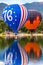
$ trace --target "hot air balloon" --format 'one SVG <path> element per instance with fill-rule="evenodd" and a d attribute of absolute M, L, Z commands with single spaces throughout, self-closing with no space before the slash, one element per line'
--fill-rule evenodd
<path fill-rule="evenodd" d="M 28 61 L 28 58 L 26 54 L 19 44 L 18 45 L 18 41 L 16 39 L 11 46 L 5 51 L 4 57 L 5 61 L 5 65 L 27 65 Z"/>
<path fill-rule="evenodd" d="M 29 41 L 31 42 L 27 42 L 27 44 L 25 44 L 24 48 L 27 53 L 31 59 L 39 59 L 41 57 L 42 53 L 40 46 L 34 41 Z"/>
<path fill-rule="evenodd" d="M 34 31 L 39 25 L 41 21 L 42 17 L 41 18 L 41 13 L 35 10 L 29 10 L 28 13 L 28 19 L 25 24 L 25 27 L 29 30 Z"/>
<path fill-rule="evenodd" d="M 22 5 L 14 4 L 12 5 L 8 5 L 8 6 L 4 8 L 3 13 L 2 12 L 3 19 L 12 30 L 14 32 L 18 32 L 18 31 L 23 25 L 26 21 L 27 17 L 28 13 L 27 15 L 27 9 Z"/>

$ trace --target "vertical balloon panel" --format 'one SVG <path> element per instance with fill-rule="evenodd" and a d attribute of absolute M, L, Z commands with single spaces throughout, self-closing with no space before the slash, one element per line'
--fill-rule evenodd
<path fill-rule="evenodd" d="M 2 15 L 5 22 L 12 30 L 15 34 L 18 32 L 18 31 L 23 25 L 26 21 L 27 19 L 28 14 L 26 9 L 23 5 L 13 4 L 14 5 L 10 5 L 4 8 L 6 9 L 3 10 L 3 14 Z M 27 55 L 26 54 L 18 43 L 18 41 L 19 40 L 15 39 L 11 46 L 6 50 L 4 55 L 5 61 L 5 65 L 27 65 L 28 61 Z M 26 60 L 27 60 L 27 61 L 26 62 Z"/>

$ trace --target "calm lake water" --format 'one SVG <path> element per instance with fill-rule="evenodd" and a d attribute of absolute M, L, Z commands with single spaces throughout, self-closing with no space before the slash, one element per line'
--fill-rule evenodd
<path fill-rule="evenodd" d="M 6 43 L 6 40 L 4 40 L 5 42 L 3 42 L 2 47 L 0 48 L 0 61 L 4 61 L 4 53 L 8 47 L 8 46 L 6 46 L 6 45 L 9 45 L 7 43 L 9 43 L 10 44 L 7 40 L 7 43 Z M 37 60 L 37 65 L 38 65 L 38 63 L 41 64 L 43 62 L 43 48 L 41 48 L 42 49 L 42 55 L 41 55 L 41 58 L 39 58 L 39 60 Z M 33 65 L 36 64 L 36 62 L 31 61 L 29 58 L 29 65 Z M 5 45 L 5 48 L 2 48 Z M 13 40 L 11 41 L 12 44 Z M 0 45 L 1 45 L 1 42 L 0 42 Z M 6 44 L 6 45 L 5 45 Z M 39 63 L 40 62 L 40 63 Z"/>
<path fill-rule="evenodd" d="M 40 59 L 41 60 L 39 60 L 36 62 L 34 62 L 29 60 L 29 61 L 28 65 L 43 65 L 43 48 L 42 50 L 42 55 Z M 6 49 L 2 50 L 0 50 L 0 61 L 4 62 L 3 61 L 4 59 L 3 60 L 3 55 Z M 2 63 L 3 65 L 5 64 L 3 63 Z"/>

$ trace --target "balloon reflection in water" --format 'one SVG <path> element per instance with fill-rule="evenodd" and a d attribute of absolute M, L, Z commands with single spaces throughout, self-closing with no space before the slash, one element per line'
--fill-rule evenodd
<path fill-rule="evenodd" d="M 32 41 L 28 42 L 27 43 L 24 47 L 25 50 L 31 59 L 39 59 L 41 56 L 42 52 L 40 47 L 36 42 Z"/>
<path fill-rule="evenodd" d="M 9 47 L 5 52 L 5 57 L 4 55 L 5 59 L 5 65 L 27 65 L 28 61 L 28 58 L 24 50 L 23 51 L 23 47 L 22 49 L 20 45 L 19 45 L 17 40 L 15 40 L 13 44 L 11 44 L 13 45 Z"/>

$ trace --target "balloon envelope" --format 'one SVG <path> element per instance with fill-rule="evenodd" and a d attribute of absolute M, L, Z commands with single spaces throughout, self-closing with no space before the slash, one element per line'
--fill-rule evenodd
<path fill-rule="evenodd" d="M 5 65 L 27 65 L 28 61 L 28 58 L 25 52 L 24 54 L 20 45 L 19 45 L 17 40 L 15 40 L 13 44 L 6 50 L 4 55 L 5 61 Z M 24 55 L 25 55 L 25 56 L 24 57 Z M 27 61 L 26 62 L 26 60 L 27 60 Z"/>
<path fill-rule="evenodd" d="M 25 24 L 25 27 L 29 30 L 34 30 L 38 27 L 40 23 L 42 18 L 40 13 L 38 11 L 34 10 L 29 10 L 28 13 L 28 19 Z"/>
<path fill-rule="evenodd" d="M 28 16 L 27 11 L 27 9 L 22 5 L 14 4 L 12 5 L 8 5 L 8 6 L 4 8 L 3 13 L 2 12 L 3 19 L 7 24 L 13 31 L 14 32 L 18 31 L 23 25 L 25 22 L 27 18 L 27 14 Z"/>

